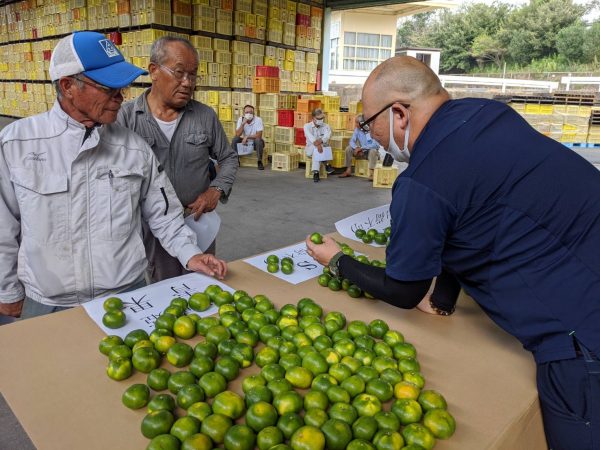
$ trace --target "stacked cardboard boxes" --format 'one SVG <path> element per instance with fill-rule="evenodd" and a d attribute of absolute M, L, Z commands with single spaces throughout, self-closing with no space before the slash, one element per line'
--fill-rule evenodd
<path fill-rule="evenodd" d="M 23 84 L 28 85 L 32 81 L 48 82 L 48 68 L 51 52 L 58 39 L 51 36 L 66 35 L 74 30 L 91 29 L 102 30 L 120 48 L 127 59 L 137 66 L 148 68 L 152 42 L 162 36 L 169 35 L 189 38 L 199 54 L 198 89 L 254 89 L 258 93 L 272 93 L 285 92 L 287 96 L 278 98 L 294 99 L 293 105 L 276 108 L 294 110 L 296 95 L 315 92 L 318 74 L 319 54 L 309 50 L 308 36 L 320 36 L 320 30 L 307 31 L 322 23 L 322 9 L 313 5 L 286 0 L 43 0 L 25 0 L 0 6 L 0 78 L 2 115 L 26 115 L 52 104 L 53 89 L 49 90 L 51 101 L 36 103 L 30 93 L 32 89 L 23 90 Z M 278 75 L 273 77 L 257 76 L 257 66 L 271 66 L 279 69 Z M 230 115 L 222 108 L 220 116 L 234 118 L 238 112 L 235 105 L 231 105 Z M 141 89 L 147 88 L 138 84 L 151 83 L 148 76 L 138 77 L 135 83 Z M 302 16 L 302 35 L 305 39 L 298 43 L 298 17 Z M 219 104 L 213 105 L 219 113 Z"/>

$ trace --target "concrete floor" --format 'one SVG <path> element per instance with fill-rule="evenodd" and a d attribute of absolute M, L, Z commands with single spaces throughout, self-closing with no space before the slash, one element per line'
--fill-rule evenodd
<path fill-rule="evenodd" d="M 240 168 L 229 202 L 225 205 L 220 205 L 217 209 L 222 219 L 222 226 L 217 242 L 217 256 L 230 261 L 285 246 L 302 240 L 310 233 L 316 231 L 324 233 L 334 231 L 334 225 L 336 221 L 363 210 L 389 203 L 391 189 L 374 189 L 366 179 L 356 177 L 340 179 L 335 175 L 316 183 L 304 177 L 304 169 L 292 172 L 260 171 L 254 168 Z"/>

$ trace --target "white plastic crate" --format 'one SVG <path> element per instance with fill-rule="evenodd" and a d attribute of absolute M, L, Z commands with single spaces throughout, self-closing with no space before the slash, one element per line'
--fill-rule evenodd
<path fill-rule="evenodd" d="M 294 141 L 294 127 L 287 127 L 275 126 L 275 142 L 278 143 L 292 144 Z"/>

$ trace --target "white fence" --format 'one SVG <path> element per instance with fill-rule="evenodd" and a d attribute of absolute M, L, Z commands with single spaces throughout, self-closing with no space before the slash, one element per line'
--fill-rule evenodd
<path fill-rule="evenodd" d="M 525 79 L 517 79 L 490 77 L 476 77 L 457 75 L 438 75 L 441 81 L 443 86 L 452 85 L 491 86 L 496 86 L 501 87 L 502 92 L 505 92 L 507 87 L 519 87 L 544 90 L 551 92 L 558 89 L 560 84 L 564 85 L 564 90 L 569 91 L 573 85 L 592 85 L 597 86 L 600 92 L 600 77 L 562 76 L 560 82 L 550 81 L 544 81 Z"/>
<path fill-rule="evenodd" d="M 457 84 L 468 85 L 491 86 L 500 86 L 504 93 L 507 87 L 520 87 L 538 89 L 551 91 L 558 89 L 559 83 L 551 81 L 523 80 L 503 78 L 477 77 L 474 77 L 455 75 L 440 75 L 439 77 L 444 87 L 448 85 Z"/>
<path fill-rule="evenodd" d="M 570 90 L 571 85 L 598 85 L 600 91 L 600 77 L 583 77 L 569 76 L 561 77 L 561 83 L 565 85 L 567 91 Z"/>

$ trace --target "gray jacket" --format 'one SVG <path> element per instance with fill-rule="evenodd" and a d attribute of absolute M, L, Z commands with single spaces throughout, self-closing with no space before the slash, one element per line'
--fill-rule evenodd
<path fill-rule="evenodd" d="M 23 299 L 25 295 L 47 305 L 74 306 L 99 296 L 108 295 L 141 279 L 147 264 L 142 237 L 142 216 L 167 250 L 185 265 L 194 254 L 200 253 L 194 232 L 184 224 L 181 206 L 165 173 L 160 171 L 154 155 L 148 145 L 136 134 L 116 123 L 95 128 L 84 142 L 85 127 L 66 114 L 57 102 L 50 111 L 14 122 L 0 132 L 0 302 L 10 303 Z"/>
<path fill-rule="evenodd" d="M 211 186 L 219 187 L 225 192 L 221 200 L 225 202 L 230 193 L 239 166 L 237 153 L 233 150 L 215 113 L 210 107 L 194 100 L 187 103 L 179 117 L 171 142 L 170 143 L 160 129 L 148 106 L 147 99 L 148 90 L 135 99 L 123 104 L 119 112 L 117 122 L 137 133 L 149 144 L 173 185 L 179 199 L 184 207 L 194 202 L 196 198 Z M 211 182 L 209 178 L 209 157 L 216 159 L 219 165 L 218 176 Z"/>

